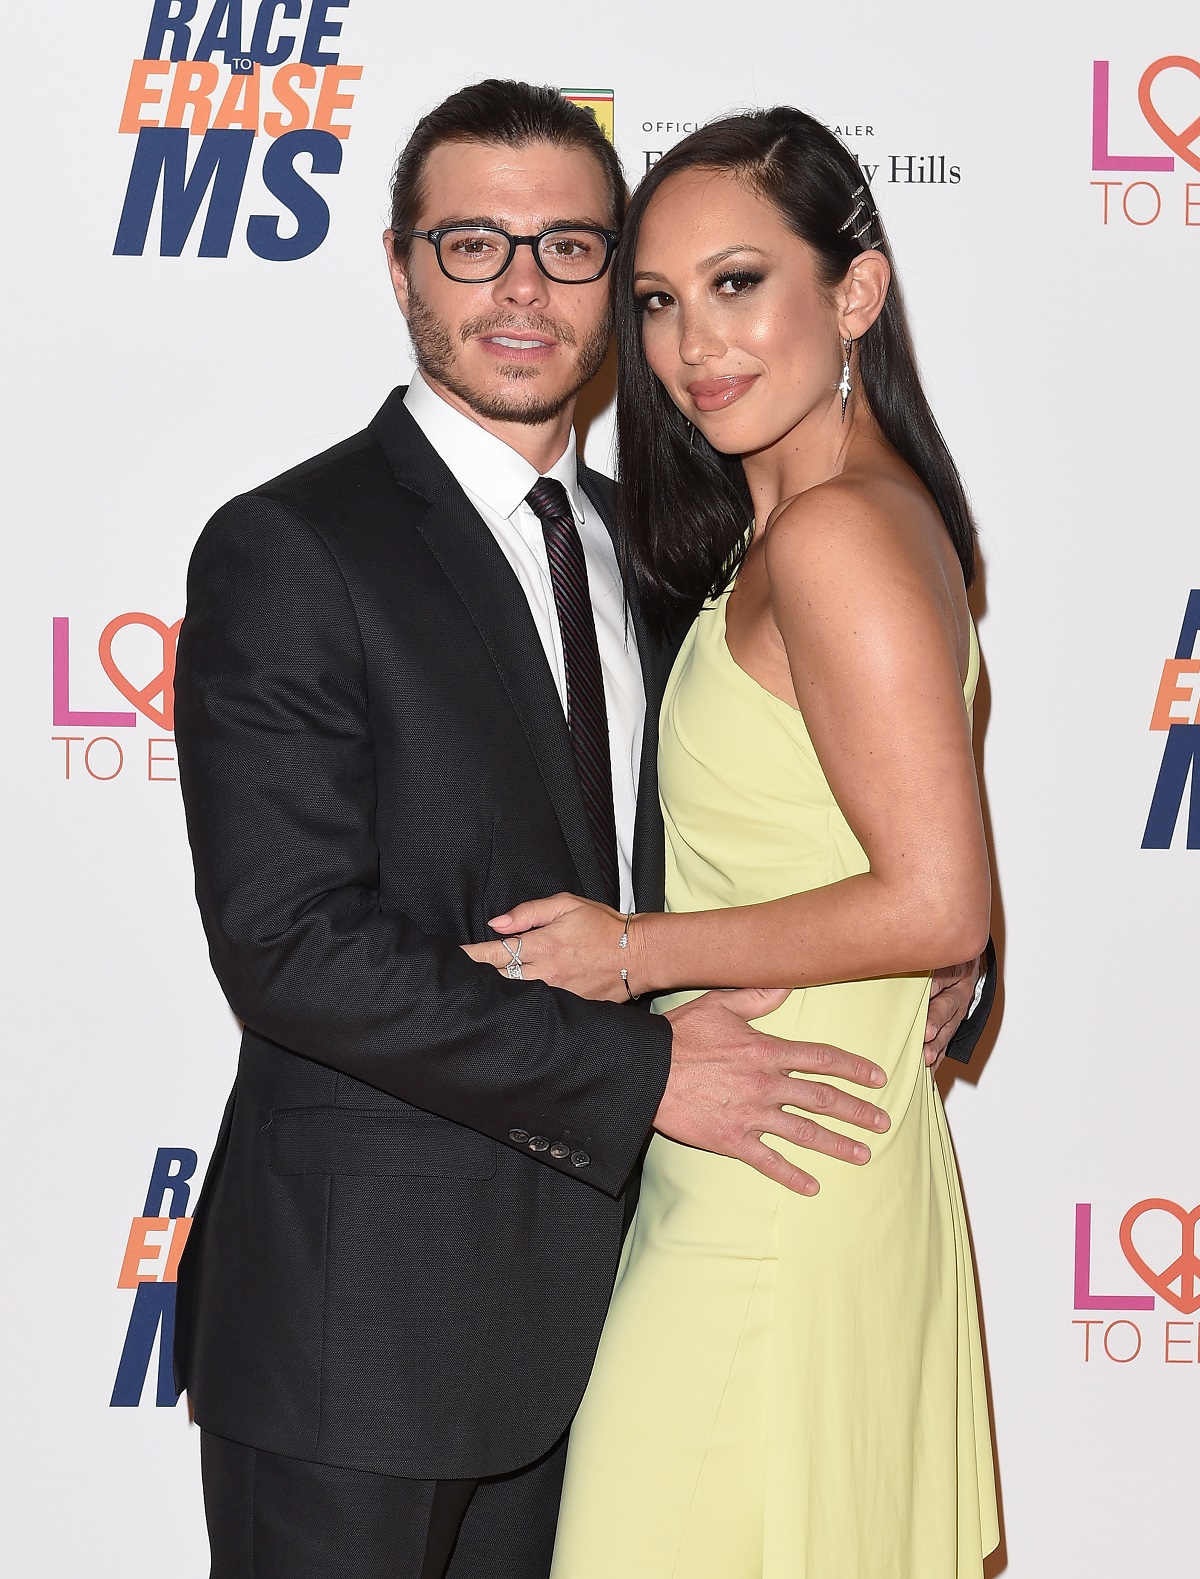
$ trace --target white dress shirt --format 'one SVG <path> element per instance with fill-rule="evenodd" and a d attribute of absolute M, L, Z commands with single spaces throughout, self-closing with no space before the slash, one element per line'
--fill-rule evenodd
<path fill-rule="evenodd" d="M 540 475 L 521 455 L 443 399 L 415 372 L 405 397 L 406 408 L 458 482 L 501 548 L 526 598 L 565 712 L 567 708 L 565 659 L 541 522 L 524 499 Z M 572 432 L 565 452 L 545 474 L 564 485 L 582 542 L 604 682 L 610 748 L 621 909 L 633 908 L 632 852 L 646 697 L 632 624 L 627 624 L 623 589 L 612 540 L 597 510 L 578 485 L 576 439 Z"/>

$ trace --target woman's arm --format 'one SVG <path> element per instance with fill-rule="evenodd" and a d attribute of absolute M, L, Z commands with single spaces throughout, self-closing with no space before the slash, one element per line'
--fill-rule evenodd
<path fill-rule="evenodd" d="M 630 929 L 625 961 L 615 945 L 623 925 L 609 910 L 559 896 L 497 919 L 496 929 L 509 934 L 536 926 L 523 945 L 524 971 L 591 996 L 623 997 L 618 966 L 626 962 L 633 993 L 717 984 L 728 986 L 808 985 L 930 970 L 936 964 L 973 958 L 986 946 L 990 907 L 990 879 L 959 660 L 960 638 L 945 570 L 915 501 L 911 520 L 884 513 L 850 485 L 828 485 L 792 501 L 769 526 L 764 544 L 771 613 L 781 635 L 797 700 L 831 790 L 869 860 L 870 870 L 810 891 L 756 905 L 692 913 L 639 915 Z"/>
<path fill-rule="evenodd" d="M 771 526 L 764 543 L 772 613 L 783 641 L 797 700 L 831 790 L 871 863 L 869 871 L 814 890 L 759 905 L 691 914 L 641 917 L 631 933 L 631 981 L 658 990 L 717 981 L 731 985 L 810 984 L 897 974 L 976 956 L 987 943 L 991 885 L 951 605 L 937 586 L 938 562 L 918 530 L 889 520 L 848 487 L 799 496 Z"/>

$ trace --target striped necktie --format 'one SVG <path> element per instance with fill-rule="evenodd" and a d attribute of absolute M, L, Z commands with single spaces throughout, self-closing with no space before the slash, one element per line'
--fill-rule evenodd
<path fill-rule="evenodd" d="M 555 479 L 540 477 L 525 499 L 542 524 L 563 647 L 566 674 L 568 722 L 583 799 L 604 885 L 604 900 L 618 908 L 620 900 L 608 727 L 603 676 L 589 591 L 584 552 L 565 487 Z"/>

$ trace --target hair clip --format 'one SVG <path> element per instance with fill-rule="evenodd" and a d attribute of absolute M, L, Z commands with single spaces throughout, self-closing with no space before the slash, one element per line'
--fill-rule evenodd
<path fill-rule="evenodd" d="M 865 185 L 860 185 L 852 195 L 854 206 L 848 218 L 839 227 L 839 233 L 849 231 L 862 248 L 867 249 L 880 245 L 871 237 L 876 215 L 872 201 L 866 192 Z"/>

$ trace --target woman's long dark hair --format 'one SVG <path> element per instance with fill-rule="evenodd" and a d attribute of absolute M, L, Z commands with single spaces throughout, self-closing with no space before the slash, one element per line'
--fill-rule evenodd
<path fill-rule="evenodd" d="M 616 259 L 615 314 L 619 359 L 617 414 L 620 489 L 619 524 L 624 561 L 636 579 L 646 615 L 658 631 L 669 630 L 724 587 L 743 556 L 753 511 L 740 459 L 717 452 L 679 411 L 649 367 L 642 344 L 642 314 L 632 289 L 639 228 L 650 200 L 669 177 L 694 167 L 738 173 L 775 206 L 787 226 L 816 252 L 820 276 L 830 288 L 844 277 L 855 257 L 871 244 L 893 260 L 864 177 L 854 157 L 827 128 L 800 110 L 786 106 L 721 119 L 687 136 L 650 169 L 633 196 Z M 886 440 L 929 490 L 943 519 L 969 586 L 975 571 L 975 529 L 961 479 L 925 396 L 914 356 L 895 272 L 882 312 L 858 343 L 858 386 Z M 862 193 L 858 219 L 847 226 Z"/>

